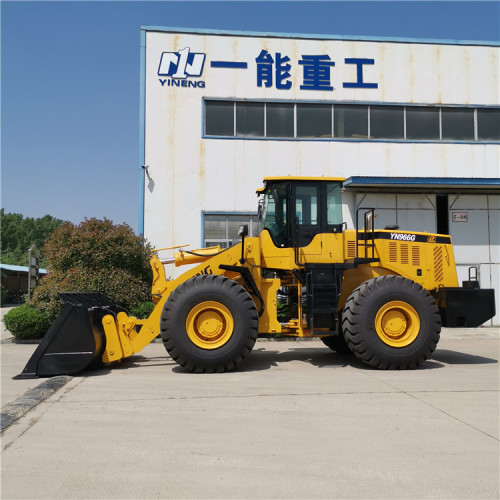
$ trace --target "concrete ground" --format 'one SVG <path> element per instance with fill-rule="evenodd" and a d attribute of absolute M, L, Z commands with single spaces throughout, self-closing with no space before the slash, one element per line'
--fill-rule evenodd
<path fill-rule="evenodd" d="M 11 304 L 7 305 L 2 304 L 0 307 L 0 330 L 1 340 L 4 341 L 4 340 L 12 338 L 12 337 L 11 333 L 7 330 L 6 329 L 3 320 L 4 315 L 8 313 L 9 311 L 17 306 Z"/>
<path fill-rule="evenodd" d="M 184 373 L 169 357 L 161 343 L 154 343 L 115 367 L 68 378 L 67 383 L 5 429 L 2 435 L 1 499 L 31 499 L 298 498 L 369 498 L 402 499 L 409 498 L 499 499 L 499 328 L 444 330 L 434 358 L 415 371 L 377 371 L 361 365 L 350 356 L 335 355 L 319 341 L 258 342 L 239 372 L 201 375 Z M 29 389 L 35 389 L 43 380 L 11 380 L 21 371 L 36 346 L 8 343 L 2 344 L 2 411 Z"/>

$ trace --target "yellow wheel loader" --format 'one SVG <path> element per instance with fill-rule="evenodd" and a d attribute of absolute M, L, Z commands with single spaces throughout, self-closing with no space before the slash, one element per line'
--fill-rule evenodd
<path fill-rule="evenodd" d="M 115 362 L 138 352 L 160 334 L 169 355 L 180 365 L 190 372 L 223 372 L 237 368 L 251 351 L 259 334 L 270 333 L 302 338 L 317 337 L 333 350 L 350 352 L 367 364 L 380 369 L 413 369 L 431 357 L 439 340 L 441 327 L 477 327 L 495 315 L 494 289 L 479 289 L 477 280 L 471 277 L 459 287 L 450 235 L 400 231 L 397 226 L 374 229 L 374 209 L 366 209 L 356 214 L 356 229 L 348 229 L 342 218 L 341 190 L 344 178 L 267 177 L 258 192 L 261 230 L 257 237 L 248 237 L 248 226 L 240 227 L 241 243 L 227 249 L 216 247 L 187 251 L 180 247 L 173 257 L 161 261 L 155 252 L 151 259 L 153 274 L 152 295 L 155 307 L 148 319 L 135 319 L 104 295 L 71 293 L 59 294 L 65 303 L 62 313 L 53 324 L 19 377 L 26 378 L 78 373 L 94 364 Z M 167 280 L 164 268 L 166 264 L 192 266 L 175 280 Z M 286 317 L 278 319 L 278 299 L 286 303 Z"/>

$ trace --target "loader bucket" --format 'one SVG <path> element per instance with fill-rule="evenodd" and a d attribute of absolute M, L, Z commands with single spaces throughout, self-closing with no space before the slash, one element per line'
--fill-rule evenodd
<path fill-rule="evenodd" d="M 60 298 L 65 302 L 61 313 L 52 324 L 28 362 L 21 374 L 17 375 L 15 379 L 24 379 L 62 375 L 74 375 L 89 367 L 92 363 L 100 361 L 106 345 L 106 339 L 102 323 L 103 317 L 108 314 L 115 316 L 118 311 L 126 311 L 106 296 L 98 293 L 59 293 Z"/>

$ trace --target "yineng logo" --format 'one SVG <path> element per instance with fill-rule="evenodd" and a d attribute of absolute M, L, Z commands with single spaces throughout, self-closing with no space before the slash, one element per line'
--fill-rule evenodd
<path fill-rule="evenodd" d="M 168 77 L 159 79 L 162 86 L 201 88 L 205 88 L 205 82 L 201 80 L 190 80 L 190 78 L 197 78 L 201 77 L 203 71 L 206 55 L 203 53 L 191 53 L 189 46 L 177 52 L 163 52 L 161 56 L 158 71 L 158 77 Z"/>

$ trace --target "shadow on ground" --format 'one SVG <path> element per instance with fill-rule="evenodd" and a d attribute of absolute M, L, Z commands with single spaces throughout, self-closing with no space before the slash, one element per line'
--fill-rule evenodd
<path fill-rule="evenodd" d="M 495 359 L 481 356 L 473 355 L 461 352 L 454 351 L 443 349 L 438 349 L 433 355 L 432 359 L 448 364 L 453 365 L 466 365 L 489 364 L 495 364 L 499 362 Z"/>
<path fill-rule="evenodd" d="M 342 368 L 351 367 L 362 370 L 376 370 L 356 359 L 354 355 L 338 354 L 327 348 L 305 348 L 301 347 L 293 348 L 283 351 L 260 347 L 256 347 L 248 356 L 237 371 L 242 372 L 250 372 L 267 370 L 278 367 L 282 364 L 292 362 L 301 362 L 308 363 L 320 369 L 329 368 Z M 163 356 L 147 357 L 140 355 L 134 355 L 123 360 L 119 363 L 98 367 L 82 372 L 81 376 L 89 377 L 106 375 L 111 371 L 141 368 L 145 366 L 152 367 L 164 367 L 180 374 L 191 374 L 178 365 L 167 354 Z M 446 365 L 459 365 L 492 364 L 498 363 L 496 359 L 443 349 L 439 349 L 434 353 L 433 357 L 418 368 L 418 370 L 425 370 L 442 368 Z"/>

